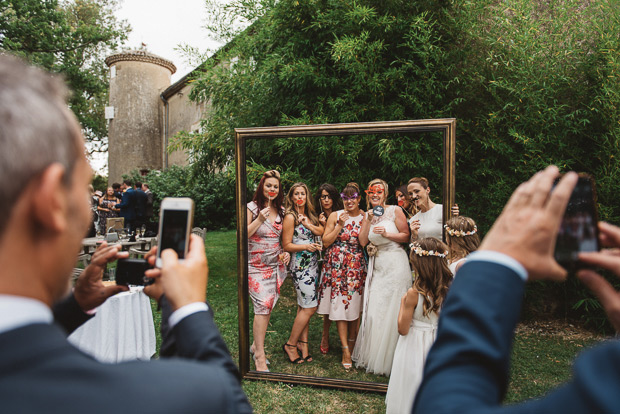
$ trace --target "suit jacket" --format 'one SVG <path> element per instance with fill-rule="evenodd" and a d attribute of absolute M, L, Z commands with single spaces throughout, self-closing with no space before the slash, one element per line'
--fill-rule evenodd
<path fill-rule="evenodd" d="M 514 271 L 500 264 L 472 260 L 463 265 L 453 283 L 441 312 L 436 342 L 429 352 L 424 370 L 424 377 L 416 398 L 412 412 L 437 414 L 446 413 L 611 413 L 620 411 L 620 342 L 615 340 L 587 351 L 575 360 L 573 379 L 542 398 L 516 405 L 502 406 L 509 378 L 509 367 L 514 330 L 519 319 L 525 283 Z"/>
<path fill-rule="evenodd" d="M 149 218 L 153 216 L 153 193 L 149 190 L 145 191 L 145 193 L 147 195 L 146 212 L 146 218 Z"/>
<path fill-rule="evenodd" d="M 124 217 L 126 223 L 133 221 L 136 217 L 136 193 L 134 189 L 128 188 L 122 195 L 121 203 L 116 205 L 115 208 L 120 208 L 120 217 Z"/>
<path fill-rule="evenodd" d="M 140 189 L 135 189 L 134 191 L 136 203 L 136 218 L 143 220 L 146 216 L 146 210 L 148 199 L 148 197 L 146 193 Z"/>
<path fill-rule="evenodd" d="M 220 335 L 210 312 L 195 313 L 183 319 L 170 331 L 162 334 L 174 336 L 176 357 L 150 361 L 135 361 L 117 364 L 103 364 L 75 348 L 66 340 L 65 333 L 58 325 L 32 324 L 0 334 L 0 399 L 3 412 L 38 413 L 140 413 L 144 412 L 157 413 L 250 413 L 251 408 L 240 386 L 237 370 Z M 65 327 L 84 317 L 73 315 L 66 305 L 62 309 L 54 308 L 55 316 L 63 316 L 74 322 L 63 321 Z"/>

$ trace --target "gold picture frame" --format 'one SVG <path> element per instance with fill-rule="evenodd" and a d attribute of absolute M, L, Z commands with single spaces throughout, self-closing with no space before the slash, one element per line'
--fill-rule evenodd
<path fill-rule="evenodd" d="M 334 378 L 318 377 L 272 372 L 258 372 L 250 369 L 250 324 L 249 311 L 247 225 L 246 208 L 247 201 L 246 188 L 247 177 L 246 164 L 246 142 L 253 139 L 311 137 L 326 137 L 333 136 L 395 134 L 442 131 L 443 143 L 443 177 L 442 194 L 444 223 L 451 216 L 450 207 L 455 203 L 455 134 L 456 118 L 441 119 L 414 120 L 334 124 L 244 128 L 235 129 L 235 138 L 237 233 L 238 304 L 239 317 L 239 368 L 242 379 L 271 381 L 367 392 L 387 392 L 387 384 L 364 381 L 358 381 Z"/>

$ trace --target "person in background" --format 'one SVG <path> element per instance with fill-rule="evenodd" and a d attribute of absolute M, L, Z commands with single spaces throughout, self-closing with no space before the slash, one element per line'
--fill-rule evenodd
<path fill-rule="evenodd" d="M 136 202 L 135 191 L 132 187 L 132 180 L 126 179 L 121 186 L 121 188 L 123 191 L 121 202 L 114 207 L 120 210 L 119 216 L 124 218 L 124 226 L 129 229 L 130 232 L 133 232 L 134 228 L 134 224 L 136 216 Z"/>
<path fill-rule="evenodd" d="M 148 196 L 146 194 L 142 189 L 142 182 L 136 181 L 134 191 L 135 189 L 136 208 L 135 228 L 141 227 L 146 224 L 146 208 L 148 200 Z"/>
<path fill-rule="evenodd" d="M 142 183 L 142 190 L 147 196 L 147 200 L 145 213 L 146 221 L 150 222 L 153 216 L 153 194 L 150 189 L 148 184 L 146 183 Z"/>
<path fill-rule="evenodd" d="M 406 183 L 397 188 L 395 192 L 396 201 L 398 206 L 400 206 L 403 210 L 407 219 L 411 218 L 417 211 L 413 203 L 410 202 Z"/>
<path fill-rule="evenodd" d="M 324 228 L 327 224 L 327 220 L 332 213 L 336 211 L 343 210 L 343 203 L 339 193 L 335 186 L 328 183 L 324 183 L 318 188 L 315 205 L 319 206 L 321 212 L 319 216 L 319 221 Z M 320 348 L 320 352 L 326 355 L 329 351 L 329 332 L 331 324 L 329 317 L 325 316 L 323 318 L 323 330 Z M 324 246 L 323 253 L 323 257 L 327 256 L 329 247 Z"/>
<path fill-rule="evenodd" d="M 448 268 L 446 259 L 447 251 L 447 246 L 439 240 L 434 238 L 425 238 L 413 244 L 410 255 L 411 263 L 416 275 L 413 285 L 401 299 L 398 317 L 398 330 L 400 334 L 394 355 L 393 367 L 388 386 L 386 397 L 387 413 L 392 414 L 409 413 L 421 380 L 426 356 L 435 340 L 437 327 L 438 316 L 452 280 L 452 274 Z"/>
<path fill-rule="evenodd" d="M 253 340 L 250 351 L 253 356 L 257 371 L 268 372 L 264 343 L 271 313 L 280 295 L 280 288 L 287 275 L 286 266 L 289 262 L 291 256 L 282 250 L 281 241 L 282 227 L 284 215 L 283 198 L 279 171 L 271 170 L 264 173 L 258 185 L 252 201 L 247 204 L 248 230 L 248 280 L 249 294 L 254 307 Z"/>
<path fill-rule="evenodd" d="M 90 194 L 91 212 L 91 224 L 85 237 L 95 237 L 97 232 L 96 227 L 98 220 L 97 208 L 98 204 L 99 198 L 96 193 L 92 184 L 89 184 L 88 189 Z"/>
<path fill-rule="evenodd" d="M 113 187 L 108 187 L 104 196 L 100 199 L 98 207 L 97 207 L 99 215 L 99 232 L 102 234 L 106 234 L 108 229 L 107 228 L 107 218 L 113 218 L 118 217 L 119 210 L 114 207 L 121 201 L 115 197 Z"/>
<path fill-rule="evenodd" d="M 92 171 L 87 161 L 82 129 L 65 101 L 68 93 L 62 81 L 4 53 L 0 58 L 0 138 L 0 243 L 0 398 L 3 413 L 54 413 L 175 412 L 251 413 L 251 408 L 239 382 L 237 369 L 214 322 L 212 311 L 205 302 L 208 267 L 202 240 L 194 235 L 190 242 L 188 255 L 181 264 L 173 250 L 162 251 L 163 268 L 149 273 L 157 283 L 144 289 L 170 311 L 162 319 L 162 326 L 169 326 L 161 335 L 176 344 L 174 354 L 163 349 L 159 360 L 103 364 L 68 343 L 66 336 L 91 317 L 94 311 L 112 295 L 129 289 L 123 285 L 103 286 L 102 277 L 106 264 L 129 255 L 119 252 L 120 246 L 109 246 L 103 242 L 77 280 L 73 290 L 69 291 L 71 271 L 91 220 L 91 210 L 88 186 L 92 178 Z"/>
<path fill-rule="evenodd" d="M 364 213 L 359 206 L 361 200 L 360 189 L 357 183 L 351 182 L 346 185 L 341 194 L 344 205 L 344 210 L 334 212 L 329 216 L 323 238 L 324 246 L 331 247 L 327 251 L 321 277 L 321 282 L 319 288 L 319 304 L 318 313 L 325 315 L 331 320 L 336 322 L 342 350 L 342 357 L 341 364 L 347 372 L 352 368 L 351 354 L 352 350 L 348 343 L 354 344 L 359 326 L 359 320 L 362 304 L 367 267 L 366 259 L 359 238 Z"/>
<path fill-rule="evenodd" d="M 121 183 L 114 183 L 113 182 L 112 187 L 114 191 L 114 195 L 116 198 L 120 200 L 122 197 Z"/>
<path fill-rule="evenodd" d="M 411 233 L 411 240 L 414 241 L 419 238 L 434 237 L 441 240 L 443 233 L 443 208 L 442 204 L 436 204 L 430 198 L 431 189 L 428 180 L 423 177 L 415 177 L 409 180 L 407 187 L 410 201 L 418 211 L 408 220 Z M 458 205 L 455 204 L 451 209 L 453 216 L 458 216 L 459 212 Z"/>
<path fill-rule="evenodd" d="M 316 242 L 316 238 L 323 235 L 324 227 L 320 224 L 311 200 L 311 195 L 307 186 L 303 183 L 295 183 L 289 190 L 286 200 L 286 211 L 283 223 L 282 242 L 283 249 L 291 254 L 290 268 L 297 295 L 298 308 L 289 339 L 282 347 L 290 363 L 311 362 L 313 358 L 309 352 L 308 333 L 310 319 L 316 311 L 318 305 L 317 288 L 317 280 L 319 276 L 318 252 L 321 248 L 320 244 Z M 297 351 L 301 352 L 300 358 Z"/>
<path fill-rule="evenodd" d="M 480 242 L 477 226 L 473 219 L 463 216 L 457 216 L 448 220 L 444 226 L 447 244 L 449 248 L 449 267 L 453 275 L 456 275 L 457 270 L 464 264 L 467 256 L 471 253 L 478 249 Z"/>

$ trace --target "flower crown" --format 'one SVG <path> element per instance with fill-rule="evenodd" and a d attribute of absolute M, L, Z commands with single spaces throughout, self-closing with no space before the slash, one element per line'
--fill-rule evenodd
<path fill-rule="evenodd" d="M 463 237 L 472 235 L 476 233 L 477 233 L 477 227 L 475 224 L 473 230 L 468 232 L 461 230 L 452 229 L 446 224 L 444 227 L 446 231 L 450 236 L 457 237 Z"/>
<path fill-rule="evenodd" d="M 415 243 L 410 243 L 410 247 L 416 255 L 421 256 L 419 257 L 430 256 L 434 256 L 442 258 L 444 258 L 447 256 L 446 252 L 442 253 L 438 251 L 437 252 L 432 250 L 428 251 L 429 250 L 424 250 L 419 244 Z"/>

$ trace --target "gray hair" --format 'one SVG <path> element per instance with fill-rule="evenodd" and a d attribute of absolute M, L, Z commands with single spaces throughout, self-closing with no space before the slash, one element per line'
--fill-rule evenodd
<path fill-rule="evenodd" d="M 59 163 L 65 167 L 65 183 L 70 184 L 72 172 L 79 155 L 78 127 L 66 104 L 68 90 L 61 80 L 12 56 L 0 54 L 0 236 L 4 233 L 14 205 L 29 182 L 40 174 L 53 163 Z"/>

